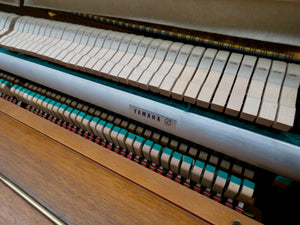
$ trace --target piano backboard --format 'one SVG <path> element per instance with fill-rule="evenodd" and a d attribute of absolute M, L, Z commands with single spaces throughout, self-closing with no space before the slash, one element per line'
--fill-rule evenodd
<path fill-rule="evenodd" d="M 149 1 L 145 0 L 113 0 L 109 1 L 101 0 L 89 0 L 85 1 L 77 0 L 69 0 L 65 1 L 55 0 L 51 1 L 37 0 L 24 0 L 24 6 L 36 7 L 97 15 L 114 17 L 179 27 L 183 28 L 238 37 L 291 45 L 300 46 L 300 31 L 299 27 L 300 15 L 300 2 L 297 0 L 250 0 L 246 1 L 236 0 L 212 0 L 208 1 L 204 0 L 153 0 Z"/>

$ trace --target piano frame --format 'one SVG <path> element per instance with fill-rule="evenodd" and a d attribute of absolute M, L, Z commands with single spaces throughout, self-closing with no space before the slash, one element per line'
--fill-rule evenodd
<path fill-rule="evenodd" d="M 15 157 L 9 150 L 13 146 L 25 145 L 32 135 L 38 137 L 36 141 L 32 141 L 27 148 L 37 149 L 40 142 L 54 142 L 58 149 L 64 148 L 65 153 L 61 153 L 65 156 L 72 154 L 78 156 L 78 164 L 83 163 L 91 166 L 95 166 L 102 171 L 108 171 L 110 176 L 117 177 L 114 185 L 117 185 L 125 179 L 129 186 L 135 186 L 135 191 L 140 191 L 144 194 L 167 206 L 178 212 L 184 218 L 190 218 L 194 221 L 213 224 L 230 224 L 233 220 L 238 220 L 245 224 L 257 224 L 259 223 L 203 196 L 195 193 L 182 186 L 175 183 L 136 164 L 93 143 L 83 139 L 41 118 L 39 118 L 17 106 L 0 99 L 0 120 L 8 125 L 1 127 L 0 138 L 5 140 L 8 147 L 3 151 L 0 154 L 7 154 L 7 161 L 0 157 L 0 173 L 19 186 L 27 193 L 37 200 L 49 210 L 58 213 L 62 220 L 66 221 L 70 218 L 77 215 L 69 210 L 60 214 L 59 211 L 67 207 L 67 203 L 63 203 L 57 208 L 58 204 L 53 205 L 45 195 L 50 193 L 54 198 L 57 191 L 50 190 L 40 195 L 36 195 L 36 191 L 39 187 L 33 187 L 33 185 L 25 186 L 25 183 L 29 184 L 31 181 L 31 177 L 22 177 L 21 170 L 17 170 L 17 161 L 14 163 Z M 108 18 L 106 23 L 99 24 L 96 20 L 89 20 L 85 19 L 90 15 L 77 16 L 71 13 L 65 14 L 59 11 L 43 9 L 36 10 L 35 8 L 27 7 L 17 8 L 10 6 L 0 4 L 1 10 L 18 14 L 39 17 L 80 24 L 84 24 L 88 21 L 90 26 L 107 29 L 112 29 L 111 23 L 115 20 L 112 18 Z M 235 38 L 241 46 L 234 46 L 242 52 L 247 52 L 247 48 L 253 54 L 264 55 L 272 57 L 271 47 L 275 44 L 265 45 L 265 42 L 257 41 L 251 46 L 251 40 L 244 45 L 239 38 Z M 300 48 L 298 47 L 276 44 L 283 51 L 277 56 L 291 62 L 299 62 L 300 56 Z M 206 44 L 210 47 L 220 46 L 220 43 L 214 40 L 218 39 L 228 40 L 227 43 L 231 43 L 232 38 L 225 35 L 217 35 L 211 37 Z M 124 217 L 133 217 L 137 216 L 146 224 L 154 222 L 150 220 L 144 220 L 144 215 L 137 215 L 134 211 L 130 214 L 124 214 L 119 216 Z M 12 133 L 16 128 L 24 131 L 26 137 L 20 140 Z M 29 170 L 35 166 L 34 162 L 29 163 L 32 155 L 28 154 L 27 156 L 22 155 L 28 164 L 26 168 Z M 129 33 L 133 32 L 131 28 L 117 27 L 112 28 L 114 29 Z M 99 184 L 105 188 L 110 187 L 97 176 Z M 202 32 L 196 32 L 201 37 L 205 37 L 200 42 L 207 38 L 207 34 Z M 57 179 L 65 179 L 61 174 L 56 173 Z M 12 136 L 8 137 L 5 129 L 11 132 Z M 132 221 L 126 219 L 124 223 L 132 224 Z M 76 163 L 71 165 L 69 169 L 78 166 Z M 76 205 L 76 199 L 72 199 L 71 203 Z M 115 199 L 112 204 L 117 204 L 119 199 Z M 220 48 L 227 49 L 228 45 L 224 45 Z M 96 199 L 92 203 L 88 201 L 87 204 L 95 204 Z M 47 186 L 46 179 L 42 185 Z M 104 215 L 111 216 L 113 221 L 115 215 Z M 260 46 L 255 50 L 253 50 L 254 46 Z M 20 153 L 25 149 L 17 149 Z M 159 216 L 159 210 L 154 214 Z M 74 180 L 70 180 L 70 187 Z M 81 197 L 88 197 L 87 193 Z M 180 29 L 181 32 L 187 32 L 183 29 Z M 172 215 L 168 215 L 172 221 Z M 133 199 L 127 198 L 129 202 Z M 60 186 L 56 185 L 59 191 Z M 150 32 L 149 35 L 155 35 Z M 52 151 L 49 149 L 43 151 Z M 18 175 L 16 171 L 21 172 Z M 75 192 L 79 191 L 77 187 Z M 120 195 L 116 194 L 116 198 Z M 40 158 L 37 160 L 44 160 Z M 155 213 L 156 209 L 152 211 Z"/>

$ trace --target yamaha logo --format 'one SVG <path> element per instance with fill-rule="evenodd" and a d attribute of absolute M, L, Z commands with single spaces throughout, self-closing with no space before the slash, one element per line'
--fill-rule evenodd
<path fill-rule="evenodd" d="M 165 125 L 170 126 L 172 125 L 172 120 L 169 118 L 165 118 L 164 121 Z"/>
<path fill-rule="evenodd" d="M 134 116 L 135 120 L 136 119 L 140 118 L 141 120 L 150 122 L 151 123 L 160 124 L 160 126 L 164 126 L 169 128 L 167 129 L 175 129 L 176 127 L 176 120 L 164 116 L 160 114 L 156 113 L 143 109 L 137 107 L 132 105 L 129 105 L 129 113 Z"/>

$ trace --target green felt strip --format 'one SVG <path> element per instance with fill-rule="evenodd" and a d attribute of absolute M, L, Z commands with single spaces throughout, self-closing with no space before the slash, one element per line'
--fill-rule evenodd
<path fill-rule="evenodd" d="M 86 120 L 91 121 L 92 120 L 92 116 L 87 114 L 84 118 Z"/>
<path fill-rule="evenodd" d="M 171 149 L 167 147 L 165 147 L 163 153 L 167 154 L 168 155 L 172 155 L 173 152 L 172 149 Z"/>
<path fill-rule="evenodd" d="M 204 162 L 197 160 L 196 159 L 195 166 L 196 166 L 203 169 L 205 164 L 204 163 Z"/>
<path fill-rule="evenodd" d="M 119 133 L 121 129 L 120 127 L 116 126 L 114 126 L 113 131 L 117 133 Z"/>
<path fill-rule="evenodd" d="M 121 129 L 120 133 L 125 136 L 127 135 L 128 131 L 125 129 Z"/>
<path fill-rule="evenodd" d="M 191 157 L 185 155 L 183 158 L 183 162 L 185 162 L 189 164 L 192 164 L 193 160 Z"/>
<path fill-rule="evenodd" d="M 182 158 L 182 154 L 177 152 L 174 152 L 173 157 L 179 160 L 183 159 Z"/>

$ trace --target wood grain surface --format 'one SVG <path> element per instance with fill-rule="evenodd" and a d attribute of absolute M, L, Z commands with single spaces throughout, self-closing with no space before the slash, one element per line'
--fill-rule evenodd
<path fill-rule="evenodd" d="M 15 225 L 27 225 L 38 224 L 49 225 L 54 224 L 50 221 L 28 203 L 21 197 L 1 181 L 0 182 L 0 224 Z"/>
<path fill-rule="evenodd" d="M 219 204 L 165 178 L 122 157 L 76 135 L 12 104 L 0 99 L 0 111 L 10 115 L 28 126 L 33 127 L 45 136 L 15 121 L 3 114 L 1 115 L 0 142 L 0 171 L 19 185 L 22 189 L 27 190 L 43 205 L 65 222 L 72 224 L 80 224 L 84 221 L 89 224 L 109 223 L 118 224 L 131 224 L 135 223 L 142 224 L 157 223 L 190 224 L 201 223 L 200 218 L 213 224 L 230 224 L 232 220 L 237 219 L 246 224 L 257 224 L 257 222 Z M 84 159 L 83 155 L 91 160 Z M 81 155 L 75 154 L 75 151 Z"/>

